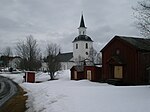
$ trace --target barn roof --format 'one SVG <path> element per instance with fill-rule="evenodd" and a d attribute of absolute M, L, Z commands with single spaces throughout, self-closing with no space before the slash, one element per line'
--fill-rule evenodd
<path fill-rule="evenodd" d="M 142 51 L 150 51 L 150 39 L 146 38 L 140 38 L 134 37 L 120 36 L 115 36 L 101 51 L 102 53 L 104 49 L 108 47 L 106 46 L 109 46 L 109 44 L 116 40 L 117 39 L 118 39 L 129 44 L 135 48 L 136 49 Z"/>
<path fill-rule="evenodd" d="M 150 51 L 150 39 L 146 38 L 140 38 L 130 37 L 118 36 L 119 38 L 127 42 L 132 45 L 139 50 Z"/>
<path fill-rule="evenodd" d="M 66 62 L 70 61 L 73 57 L 73 52 L 68 52 L 70 53 L 60 53 L 59 52 L 58 57 L 61 62 Z"/>
<path fill-rule="evenodd" d="M 93 41 L 89 36 L 85 35 L 80 35 L 76 37 L 73 41 L 73 42 L 80 41 L 89 41 L 93 42 Z"/>

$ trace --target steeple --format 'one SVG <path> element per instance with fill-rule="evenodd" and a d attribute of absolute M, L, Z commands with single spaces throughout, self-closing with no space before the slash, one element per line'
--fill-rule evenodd
<path fill-rule="evenodd" d="M 84 21 L 83 14 L 82 14 L 81 18 L 80 25 L 78 29 L 79 29 L 79 35 L 86 35 L 86 29 Z"/>
<path fill-rule="evenodd" d="M 83 15 L 83 13 L 81 17 L 80 27 L 85 27 Z"/>
<path fill-rule="evenodd" d="M 78 32 L 79 30 L 79 35 L 76 37 L 75 38 L 72 42 L 73 44 L 73 60 L 76 62 L 78 62 L 85 59 L 89 59 L 89 56 L 90 50 L 93 46 L 93 40 L 87 35 L 86 34 L 86 28 L 84 19 L 83 14 L 83 12 L 81 15 L 81 19 L 79 21 L 79 25 Z"/>

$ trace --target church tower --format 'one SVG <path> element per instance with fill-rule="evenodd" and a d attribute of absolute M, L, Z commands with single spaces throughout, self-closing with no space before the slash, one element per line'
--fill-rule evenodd
<path fill-rule="evenodd" d="M 89 58 L 89 54 L 90 48 L 94 47 L 93 46 L 93 41 L 90 37 L 86 35 L 86 31 L 87 27 L 85 27 L 84 18 L 83 19 L 83 15 L 82 13 L 79 29 L 78 27 L 79 33 L 79 34 L 73 41 L 73 55 L 74 61 L 84 61 L 82 60 L 87 59 Z"/>

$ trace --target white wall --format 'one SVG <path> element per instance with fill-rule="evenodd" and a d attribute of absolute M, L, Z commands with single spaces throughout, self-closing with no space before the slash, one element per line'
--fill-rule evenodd
<path fill-rule="evenodd" d="M 48 69 L 47 65 L 47 64 L 48 63 L 44 62 L 42 64 L 41 70 L 43 71 L 47 71 L 47 67 Z"/>
<path fill-rule="evenodd" d="M 74 63 L 72 62 L 61 62 L 61 70 L 65 70 L 70 69 L 73 67 Z"/>
<path fill-rule="evenodd" d="M 93 47 L 93 42 L 89 41 L 76 41 L 78 42 L 74 42 L 73 45 L 73 56 L 74 60 L 78 58 L 80 57 L 78 56 L 80 56 L 85 59 L 88 58 L 89 54 L 90 48 Z M 86 49 L 86 42 L 88 45 L 88 49 Z M 76 49 L 76 44 L 78 44 L 78 49 Z M 86 54 L 87 51 L 88 54 Z"/>
<path fill-rule="evenodd" d="M 80 27 L 78 28 L 79 30 L 79 35 L 86 35 L 86 27 Z"/>

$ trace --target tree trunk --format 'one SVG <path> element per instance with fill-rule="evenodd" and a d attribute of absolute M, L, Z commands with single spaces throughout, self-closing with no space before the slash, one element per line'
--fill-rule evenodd
<path fill-rule="evenodd" d="M 54 80 L 54 73 L 53 72 L 49 72 L 50 78 L 50 80 Z"/>

